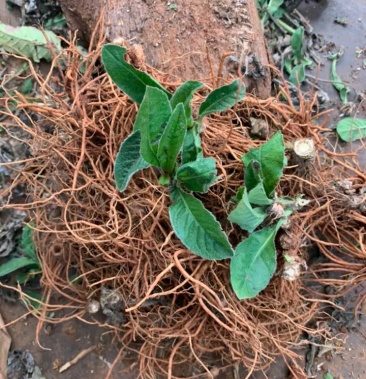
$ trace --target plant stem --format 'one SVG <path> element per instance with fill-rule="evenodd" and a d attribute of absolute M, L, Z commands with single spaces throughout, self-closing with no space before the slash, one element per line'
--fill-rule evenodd
<path fill-rule="evenodd" d="M 280 19 L 278 19 L 277 22 L 279 26 L 280 26 L 290 34 L 293 35 L 295 31 L 295 30 L 283 21 Z"/>

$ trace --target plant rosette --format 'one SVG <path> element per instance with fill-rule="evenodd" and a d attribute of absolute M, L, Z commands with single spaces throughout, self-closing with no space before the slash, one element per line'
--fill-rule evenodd
<path fill-rule="evenodd" d="M 169 207 L 170 222 L 176 235 L 191 252 L 205 259 L 214 260 L 231 259 L 231 284 L 239 299 L 254 297 L 267 286 L 276 269 L 276 254 L 274 240 L 276 234 L 284 219 L 292 213 L 291 206 L 284 207 L 284 214 L 273 225 L 254 231 L 267 219 L 266 209 L 275 202 L 275 188 L 281 176 L 285 162 L 283 135 L 279 132 L 258 149 L 252 149 L 243 158 L 245 169 L 245 187 L 242 191 L 237 207 L 229 216 L 230 221 L 238 224 L 250 233 L 248 238 L 238 245 L 235 251 L 215 217 L 193 193 L 206 194 L 217 179 L 216 159 L 203 156 L 200 134 L 203 118 L 213 113 L 227 111 L 245 96 L 245 86 L 238 80 L 213 90 L 200 105 L 196 120 L 192 115 L 191 101 L 196 91 L 203 87 L 203 83 L 195 81 L 186 81 L 172 95 L 149 75 L 136 69 L 124 60 L 126 49 L 117 45 L 109 44 L 102 48 L 102 58 L 106 71 L 115 84 L 139 106 L 132 132 L 121 144 L 114 165 L 114 173 L 116 185 L 119 191 L 125 191 L 133 175 L 142 170 L 152 166 L 159 171 L 159 184 L 168 186 L 172 203 Z"/>

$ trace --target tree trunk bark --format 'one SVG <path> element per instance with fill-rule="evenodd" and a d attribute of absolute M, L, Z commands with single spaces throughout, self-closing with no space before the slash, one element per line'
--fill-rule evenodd
<path fill-rule="evenodd" d="M 170 0 L 105 0 L 59 0 L 61 6 L 71 29 L 79 31 L 81 37 L 87 40 L 90 37 L 104 6 L 107 31 L 107 39 L 111 41 L 122 38 L 131 45 L 138 44 L 142 45 L 148 64 L 175 76 L 180 80 L 198 80 L 210 77 L 220 71 L 220 63 L 224 54 L 232 57 L 225 59 L 221 76 L 238 75 L 239 67 L 247 63 L 245 79 L 248 91 L 262 98 L 270 96 L 271 78 L 270 71 L 258 69 L 257 61 L 265 67 L 269 61 L 265 42 L 254 0 Z M 253 53 L 257 59 L 253 58 Z"/>

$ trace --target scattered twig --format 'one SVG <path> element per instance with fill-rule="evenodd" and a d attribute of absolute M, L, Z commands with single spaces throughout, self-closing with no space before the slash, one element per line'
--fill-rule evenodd
<path fill-rule="evenodd" d="M 7 359 L 10 346 L 11 342 L 11 339 L 5 328 L 5 324 L 0 313 L 0 379 L 6 379 L 7 377 Z"/>
<path fill-rule="evenodd" d="M 77 363 L 83 358 L 91 352 L 95 350 L 97 347 L 97 345 L 94 345 L 90 347 L 81 351 L 77 356 L 70 361 L 66 363 L 61 367 L 60 366 L 59 373 L 65 372 L 64 371 L 66 370 Z"/>

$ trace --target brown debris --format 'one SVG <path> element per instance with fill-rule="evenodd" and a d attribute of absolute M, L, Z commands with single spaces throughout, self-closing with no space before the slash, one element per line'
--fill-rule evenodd
<path fill-rule="evenodd" d="M 6 379 L 7 377 L 7 358 L 11 343 L 11 339 L 5 328 L 5 324 L 2 318 L 1 313 L 0 316 L 0 379 Z"/>

